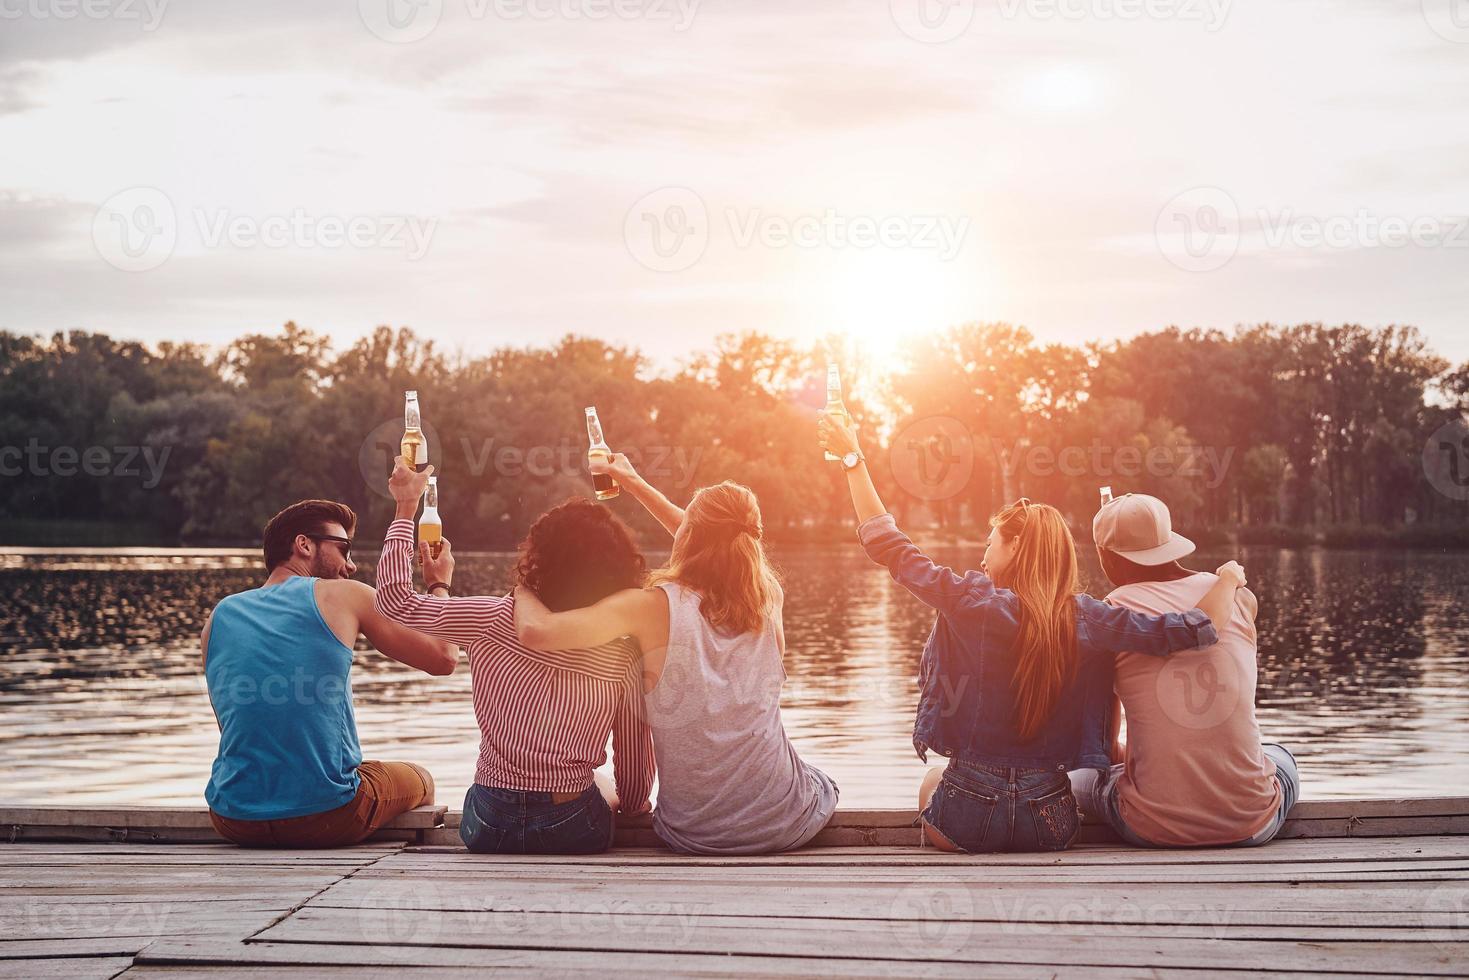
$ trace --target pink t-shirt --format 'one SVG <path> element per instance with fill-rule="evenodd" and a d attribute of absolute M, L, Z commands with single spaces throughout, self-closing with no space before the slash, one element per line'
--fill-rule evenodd
<path fill-rule="evenodd" d="M 1145 840 L 1162 845 L 1214 845 L 1240 842 L 1254 836 L 1274 818 L 1281 804 L 1281 791 L 1274 777 L 1275 765 L 1262 751 L 1255 709 L 1257 660 L 1256 597 L 1241 589 L 1231 621 L 1213 648 L 1161 657 L 1125 653 L 1117 658 L 1115 687 L 1125 709 L 1127 732 L 1127 766 L 1116 791 L 1124 823 Z M 1193 609 L 1218 580 L 1213 574 L 1199 573 L 1176 581 L 1139 583 L 1118 588 L 1108 598 L 1111 602 L 1150 615 Z"/>

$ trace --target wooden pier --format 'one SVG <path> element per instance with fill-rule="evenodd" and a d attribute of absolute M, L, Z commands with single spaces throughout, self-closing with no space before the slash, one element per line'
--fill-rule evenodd
<path fill-rule="evenodd" d="M 1255 849 L 1138 851 L 1109 842 L 1099 826 L 1086 828 L 1088 842 L 1062 854 L 965 856 L 920 849 L 911 811 L 843 811 L 812 848 L 782 856 L 694 859 L 655 847 L 646 820 L 624 821 L 617 851 L 593 857 L 472 856 L 457 845 L 457 812 L 426 807 L 402 817 L 376 841 L 333 851 L 251 851 L 214 842 L 203 811 L 182 809 L 0 807 L 0 892 L 0 977 L 159 978 L 237 975 L 256 977 L 439 977 L 481 972 L 682 976 L 1193 977 L 1233 972 L 1271 975 L 1458 976 L 1469 974 L 1469 799 L 1301 802 L 1280 841 Z"/>

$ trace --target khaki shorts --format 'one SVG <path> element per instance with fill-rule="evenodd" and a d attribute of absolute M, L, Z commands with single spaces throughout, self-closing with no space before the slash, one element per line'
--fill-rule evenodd
<path fill-rule="evenodd" d="M 358 843 L 404 812 L 434 802 L 434 783 L 428 771 L 412 763 L 367 761 L 359 765 L 360 786 L 354 799 L 343 806 L 320 813 L 279 820 L 237 820 L 211 812 L 211 821 L 215 830 L 228 841 L 245 847 L 316 848 L 346 846 Z"/>

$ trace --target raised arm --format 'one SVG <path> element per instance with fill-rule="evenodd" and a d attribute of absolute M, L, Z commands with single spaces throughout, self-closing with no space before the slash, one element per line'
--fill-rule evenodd
<path fill-rule="evenodd" d="M 519 641 L 522 645 L 542 650 L 560 650 L 598 646 L 623 636 L 632 636 L 644 651 L 664 648 L 668 641 L 668 606 L 666 594 L 660 589 L 626 589 L 613 594 L 590 606 L 554 613 L 528 589 L 519 586 L 515 592 L 515 624 Z"/>
<path fill-rule="evenodd" d="M 841 457 L 854 452 L 859 458 L 856 466 L 847 469 L 847 481 L 857 519 L 860 524 L 886 513 L 886 509 L 873 482 L 857 441 L 855 433 L 840 416 L 830 413 L 822 412 L 818 424 L 818 439 L 823 449 Z"/>
<path fill-rule="evenodd" d="M 589 468 L 593 474 L 609 474 L 640 503 L 671 535 L 676 533 L 684 518 L 684 511 L 669 500 L 663 493 L 652 486 L 638 473 L 624 454 L 616 453 L 610 459 L 600 458 L 589 460 Z"/>
<path fill-rule="evenodd" d="M 489 627 L 494 615 L 505 607 L 510 598 L 493 596 L 449 598 L 447 588 L 452 582 L 454 563 L 451 543 L 445 539 L 438 559 L 432 559 L 424 548 L 425 574 L 432 584 L 445 586 L 441 595 L 418 594 L 413 587 L 414 518 L 422 491 L 432 470 L 431 466 L 423 473 L 412 472 L 399 458 L 389 482 L 389 488 L 397 504 L 394 518 L 384 537 L 383 550 L 376 571 L 377 587 L 373 605 L 377 614 L 397 624 L 467 647 Z"/>

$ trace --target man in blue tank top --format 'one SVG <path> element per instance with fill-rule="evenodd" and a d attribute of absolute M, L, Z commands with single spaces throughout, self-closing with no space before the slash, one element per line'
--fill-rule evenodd
<path fill-rule="evenodd" d="M 262 587 L 225 597 L 212 611 L 200 636 L 207 684 L 220 729 L 219 749 L 205 794 L 214 827 L 224 838 L 248 847 L 329 847 L 358 843 L 404 811 L 434 801 L 434 783 L 428 770 L 411 763 L 362 761 L 349 686 L 353 647 L 360 632 L 385 656 L 430 674 L 444 676 L 455 671 L 459 648 L 393 622 L 374 610 L 374 589 L 355 579 L 350 545 L 357 517 L 345 504 L 311 499 L 293 505 L 275 515 L 265 527 L 263 548 L 268 575 Z"/>

